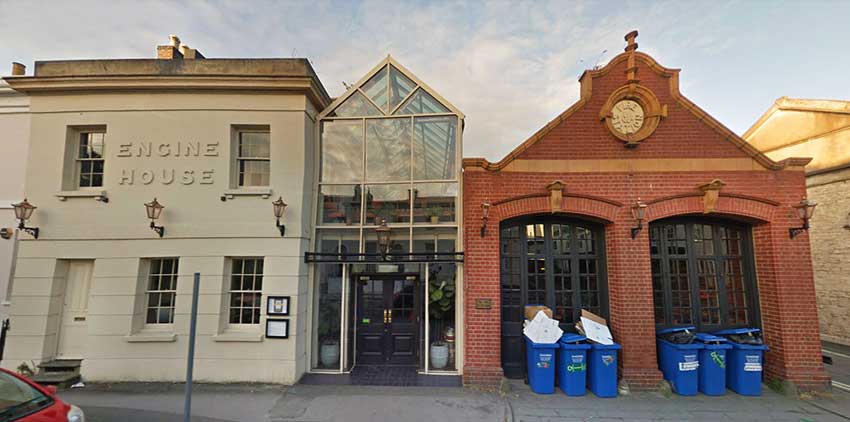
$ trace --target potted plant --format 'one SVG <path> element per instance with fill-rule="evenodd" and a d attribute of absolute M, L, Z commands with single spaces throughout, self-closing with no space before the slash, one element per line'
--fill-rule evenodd
<path fill-rule="evenodd" d="M 319 317 L 318 333 L 320 346 L 320 364 L 324 367 L 335 367 L 339 366 L 340 350 L 339 340 L 332 335 L 332 327 L 339 326 L 339 319 L 338 304 L 327 304 L 320 308 Z"/>
<path fill-rule="evenodd" d="M 430 344 L 430 357 L 432 369 L 441 369 L 447 366 L 449 359 L 449 345 L 442 337 L 444 331 L 443 328 L 444 319 L 453 311 L 454 305 L 454 289 L 445 280 L 441 281 L 434 281 L 429 284 L 429 311 L 431 319 L 434 321 L 434 332 L 439 333 L 440 338 Z"/>
<path fill-rule="evenodd" d="M 425 211 L 425 215 L 430 218 L 430 222 L 433 224 L 439 223 L 440 218 L 443 214 L 443 208 L 438 205 L 428 207 Z"/>

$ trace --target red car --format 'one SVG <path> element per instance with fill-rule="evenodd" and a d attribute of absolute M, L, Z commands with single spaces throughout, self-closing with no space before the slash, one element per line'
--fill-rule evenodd
<path fill-rule="evenodd" d="M 85 422 L 85 417 L 82 411 L 75 406 L 63 402 L 56 395 L 56 388 L 52 386 L 44 387 L 16 373 L 0 368 L 0 422 L 10 422 L 14 421 L 27 422 Z"/>

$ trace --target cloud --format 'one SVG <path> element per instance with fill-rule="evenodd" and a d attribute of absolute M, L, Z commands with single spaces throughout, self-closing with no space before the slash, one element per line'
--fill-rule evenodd
<path fill-rule="evenodd" d="M 49 2 L 0 0 L 0 63 L 53 59 L 154 57 L 156 45 L 165 43 L 169 34 L 179 34 L 182 40 L 210 57 L 308 57 L 331 95 L 343 93 L 342 81 L 353 83 L 389 53 L 467 115 L 464 155 L 498 160 L 578 99 L 578 77 L 584 69 L 606 62 L 624 48 L 623 34 L 638 27 L 640 48 L 670 67 L 691 66 L 682 86 L 704 97 L 709 105 L 722 110 L 728 99 L 715 92 L 722 81 L 713 80 L 712 61 L 730 61 L 756 41 L 746 44 L 747 37 L 763 41 L 770 28 L 759 29 L 759 19 L 781 22 L 777 10 L 745 3 L 687 2 L 633 2 L 491 1 L 484 2 L 330 1 L 289 2 L 266 1 L 93 1 Z M 749 63 L 757 73 L 759 63 Z M 752 110 L 755 117 L 763 110 Z"/>

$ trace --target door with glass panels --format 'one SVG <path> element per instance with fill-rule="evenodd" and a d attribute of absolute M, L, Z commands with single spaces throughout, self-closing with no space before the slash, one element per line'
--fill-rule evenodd
<path fill-rule="evenodd" d="M 391 276 L 359 276 L 357 284 L 358 303 L 356 315 L 357 327 L 357 364 L 379 364 L 412 365 L 417 363 L 417 335 L 419 329 L 417 283 L 416 277 L 400 275 Z"/>
<path fill-rule="evenodd" d="M 523 306 L 541 304 L 553 310 L 554 318 L 561 322 L 561 328 L 566 331 L 575 331 L 574 325 L 584 308 L 606 318 L 608 313 L 608 301 L 604 251 L 605 245 L 602 226 L 587 222 L 558 218 L 536 218 L 511 221 L 502 225 L 500 230 L 501 326 L 501 352 L 503 369 L 507 377 L 522 377 L 524 373 L 525 346 L 522 332 L 524 316 Z"/>
<path fill-rule="evenodd" d="M 655 318 L 657 327 L 695 326 L 701 331 L 713 331 L 718 329 L 759 325 L 756 286 L 754 276 L 750 231 L 748 226 L 729 222 L 710 220 L 672 220 L 650 224 L 650 247 Z"/>

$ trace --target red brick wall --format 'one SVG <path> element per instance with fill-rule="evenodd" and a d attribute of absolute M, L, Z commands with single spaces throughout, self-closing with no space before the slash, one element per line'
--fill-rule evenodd
<path fill-rule="evenodd" d="M 469 167 L 464 172 L 464 208 L 466 343 L 464 374 L 466 383 L 491 383 L 501 379 L 500 340 L 499 223 L 503 220 L 522 215 L 550 213 L 548 196 L 526 197 L 530 194 L 545 194 L 548 183 L 561 179 L 566 185 L 562 206 L 565 214 L 605 221 L 611 329 L 616 341 L 624 345 L 621 356 L 622 376 L 633 387 L 654 387 L 662 379 L 656 363 L 651 276 L 647 229 L 632 240 L 628 230 L 633 224 L 630 207 L 638 197 L 649 204 L 647 217 L 650 221 L 677 215 L 702 215 L 704 207 L 696 187 L 717 178 L 725 182 L 715 214 L 753 223 L 755 259 L 765 337 L 771 349 L 766 358 L 766 373 L 769 377 L 787 379 L 803 387 L 822 387 L 828 380 L 821 363 L 811 260 L 807 233 L 790 240 L 787 228 L 801 224 L 790 207 L 806 194 L 802 170 L 761 170 L 747 171 L 559 173 L 492 171 Z M 625 62 L 613 65 L 610 72 L 592 80 L 592 94 L 587 103 L 516 158 L 555 160 L 679 158 L 686 161 L 704 158 L 746 158 L 751 157 L 679 104 L 670 91 L 669 78 L 650 70 L 646 62 L 638 60 L 640 84 L 652 89 L 662 104 L 668 104 L 669 115 L 651 136 L 634 149 L 627 149 L 609 133 L 597 116 L 611 91 L 625 83 Z M 486 238 L 480 236 L 482 202 L 492 203 Z M 475 299 L 491 299 L 492 309 L 475 309 Z"/>

